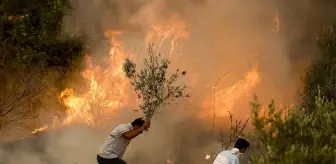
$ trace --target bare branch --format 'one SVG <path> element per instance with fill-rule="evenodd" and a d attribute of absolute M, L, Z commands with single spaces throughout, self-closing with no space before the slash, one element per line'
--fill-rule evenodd
<path fill-rule="evenodd" d="M 243 132 L 243 131 L 246 127 L 248 123 L 249 119 L 248 117 L 243 123 L 243 119 L 242 118 L 238 121 L 239 120 L 235 120 L 235 125 L 233 125 L 233 116 L 231 112 L 230 111 L 226 111 L 229 113 L 230 125 L 230 133 L 227 141 L 224 141 L 223 133 L 221 130 L 221 139 L 222 149 L 228 149 L 232 143 L 236 141 L 238 138 Z"/>
<path fill-rule="evenodd" d="M 16 77 L 16 78 L 3 86 L 2 91 L 0 98 L 0 131 L 4 131 L 4 129 L 10 129 L 14 127 L 20 127 L 18 126 L 24 127 L 21 125 L 25 121 L 38 117 L 38 113 L 36 107 L 32 103 L 37 96 L 44 90 L 46 89 L 46 85 L 43 82 L 43 74 L 40 72 L 36 72 L 32 71 L 30 72 L 26 72 L 9 77 L 11 78 Z"/>
<path fill-rule="evenodd" d="M 213 94 L 214 102 L 213 106 L 214 104 L 213 115 L 213 119 L 212 132 L 213 137 L 214 135 L 215 124 L 216 112 L 216 89 L 217 85 L 222 79 L 226 74 L 229 74 L 227 73 L 229 72 L 223 74 L 223 75 L 218 78 L 216 82 L 213 86 Z"/>

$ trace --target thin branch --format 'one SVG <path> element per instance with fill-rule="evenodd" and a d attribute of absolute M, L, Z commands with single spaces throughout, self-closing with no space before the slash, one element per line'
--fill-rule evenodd
<path fill-rule="evenodd" d="M 213 85 L 213 94 L 214 102 L 213 106 L 214 105 L 213 113 L 213 117 L 212 132 L 213 137 L 214 135 L 215 124 L 216 112 L 216 88 L 217 84 L 222 80 L 222 78 L 227 74 L 229 73 L 227 72 L 225 73 L 217 79 L 216 83 Z"/>
<path fill-rule="evenodd" d="M 1 104 L 0 109 L 0 131 L 4 132 L 4 128 L 8 129 L 19 126 L 24 121 L 36 118 L 38 114 L 35 109 L 30 102 L 32 100 L 42 92 L 47 87 L 42 83 L 43 75 L 39 72 L 27 73 L 20 74 L 19 77 L 6 87 L 6 89 L 3 93 L 3 95 L 0 100 Z"/>
<path fill-rule="evenodd" d="M 230 132 L 228 140 L 225 143 L 223 139 L 223 135 L 221 132 L 222 144 L 222 150 L 225 144 L 225 149 L 228 149 L 232 143 L 236 141 L 246 127 L 248 123 L 249 119 L 248 117 L 244 122 L 243 124 L 242 119 L 243 121 L 242 117 L 239 121 L 237 120 L 235 120 L 235 125 L 233 125 L 233 116 L 231 112 L 230 111 L 226 111 L 229 113 L 230 125 Z"/>

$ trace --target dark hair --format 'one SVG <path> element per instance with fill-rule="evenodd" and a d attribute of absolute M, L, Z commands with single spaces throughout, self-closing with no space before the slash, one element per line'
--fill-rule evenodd
<path fill-rule="evenodd" d="M 133 127 L 134 126 L 141 126 L 139 127 L 143 126 L 144 122 L 145 122 L 143 118 L 138 118 L 136 119 L 131 123 Z"/>
<path fill-rule="evenodd" d="M 242 138 L 239 138 L 236 142 L 234 146 L 235 148 L 239 149 L 248 148 L 250 145 L 250 143 L 246 140 Z"/>

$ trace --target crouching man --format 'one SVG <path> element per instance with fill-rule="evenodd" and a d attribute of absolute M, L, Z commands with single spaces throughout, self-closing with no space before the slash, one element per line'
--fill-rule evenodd
<path fill-rule="evenodd" d="M 240 138 L 236 141 L 236 142 L 233 149 L 229 150 L 223 151 L 217 155 L 217 156 L 213 164 L 239 164 L 239 160 L 238 156 L 244 153 L 249 146 L 250 146 L 249 142 L 244 139 Z"/>
<path fill-rule="evenodd" d="M 135 119 L 132 123 L 125 124 L 121 124 L 114 129 L 113 130 L 106 139 L 99 149 L 97 156 L 97 160 L 99 164 L 127 164 L 122 158 L 125 151 L 131 140 L 140 134 L 145 130 L 147 131 L 150 126 L 150 122 L 148 121 L 143 120 L 142 118 L 137 118 L 139 119 Z"/>

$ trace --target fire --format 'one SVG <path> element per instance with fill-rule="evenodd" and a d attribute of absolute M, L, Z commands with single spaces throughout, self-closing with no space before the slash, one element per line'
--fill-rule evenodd
<path fill-rule="evenodd" d="M 87 69 L 83 71 L 82 75 L 86 80 L 88 88 L 87 92 L 83 93 L 76 93 L 75 89 L 71 88 L 65 89 L 59 96 L 59 100 L 66 108 L 65 114 L 64 118 L 56 118 L 57 121 L 62 123 L 58 127 L 71 124 L 74 122 L 79 122 L 94 126 L 104 123 L 106 120 L 110 119 L 114 116 L 116 111 L 128 104 L 129 94 L 129 84 L 122 69 L 122 64 L 126 57 L 132 58 L 131 54 L 126 51 L 124 44 L 118 37 L 123 33 L 120 31 L 107 31 L 104 36 L 108 37 L 111 44 L 108 61 L 109 66 L 106 68 L 94 65 L 91 59 L 87 54 L 85 60 L 87 65 Z M 171 46 L 169 52 L 169 56 L 172 55 L 177 45 L 177 40 L 188 38 L 188 33 L 186 29 L 186 25 L 178 15 L 174 15 L 165 21 L 158 21 L 152 25 L 147 37 L 145 39 L 145 43 L 158 42 L 159 46 L 155 48 L 160 51 L 162 46 L 165 42 L 169 42 Z M 45 130 L 51 127 L 56 127 L 54 122 L 50 127 L 46 125 L 32 132 L 35 133 Z"/>
<path fill-rule="evenodd" d="M 176 46 L 178 46 L 177 41 L 177 40 L 182 39 L 186 39 L 190 36 L 187 30 L 186 23 L 177 15 L 172 15 L 168 20 L 162 21 L 161 21 L 153 26 L 149 32 L 146 38 L 145 42 L 148 43 L 154 42 L 158 42 L 158 51 L 160 50 L 165 42 L 165 41 L 169 40 L 171 45 L 169 55 L 169 60 L 173 54 L 175 50 Z"/>
<path fill-rule="evenodd" d="M 245 78 L 244 79 L 239 81 L 233 85 L 221 90 L 215 92 L 216 104 L 216 116 L 223 117 L 223 116 L 227 116 L 227 111 L 232 111 L 233 106 L 239 101 L 239 99 L 246 95 L 248 95 L 252 89 L 256 87 L 256 85 L 261 81 L 260 76 L 258 71 L 258 67 L 257 66 L 252 69 L 252 70 L 245 74 Z M 210 109 L 208 108 L 213 109 L 213 100 L 209 100 L 204 103 L 204 109 L 208 109 L 201 112 L 201 117 L 208 116 L 212 116 L 213 114 L 213 110 L 208 110 Z"/>
<path fill-rule="evenodd" d="M 205 158 L 206 161 L 210 159 L 210 157 L 211 157 L 208 153 Z"/>
<path fill-rule="evenodd" d="M 67 107 L 66 116 L 64 123 L 68 124 L 74 121 L 79 120 L 89 125 L 93 125 L 98 124 L 106 119 L 109 119 L 109 117 L 114 115 L 115 110 L 119 109 L 127 104 L 128 96 L 126 92 L 128 84 L 126 78 L 123 73 L 122 69 L 122 65 L 123 61 L 126 56 L 126 52 L 124 50 L 122 42 L 121 42 L 115 38 L 122 33 L 113 31 L 105 34 L 110 38 L 111 43 L 113 45 L 110 51 L 109 64 L 108 68 L 102 71 L 102 69 L 98 66 L 93 69 L 92 63 L 90 58 L 88 56 L 87 59 L 88 69 L 83 72 L 83 76 L 89 83 L 89 88 L 88 92 L 82 95 L 76 94 L 73 89 L 67 89 L 62 92 L 60 96 L 62 103 Z"/>
<path fill-rule="evenodd" d="M 83 94 L 77 94 L 73 88 L 68 88 L 61 92 L 59 99 L 66 107 L 65 118 L 61 119 L 56 117 L 61 123 L 58 127 L 70 124 L 74 122 L 82 122 L 94 126 L 103 122 L 113 117 L 115 111 L 126 105 L 128 100 L 128 84 L 126 78 L 123 73 L 122 66 L 123 60 L 125 59 L 126 55 L 122 42 L 115 38 L 122 33 L 113 31 L 105 33 L 113 44 L 110 50 L 108 61 L 109 61 L 109 66 L 104 70 L 98 66 L 93 66 L 90 56 L 86 56 L 85 60 L 87 64 L 88 68 L 82 72 L 82 76 L 87 80 L 88 88 L 89 88 L 87 92 Z M 50 128 L 46 125 L 45 125 L 43 127 L 36 129 L 32 132 L 33 134 Z M 55 119 L 54 122 L 51 126 L 55 128 Z"/>
<path fill-rule="evenodd" d="M 169 159 L 165 162 L 168 164 L 174 164 L 174 162 L 170 159 Z"/>
<path fill-rule="evenodd" d="M 38 128 L 31 132 L 33 134 L 43 131 L 49 128 L 48 127 L 47 125 L 43 125 L 42 127 Z M 23 138 L 22 137 L 22 139 L 23 139 Z"/>

